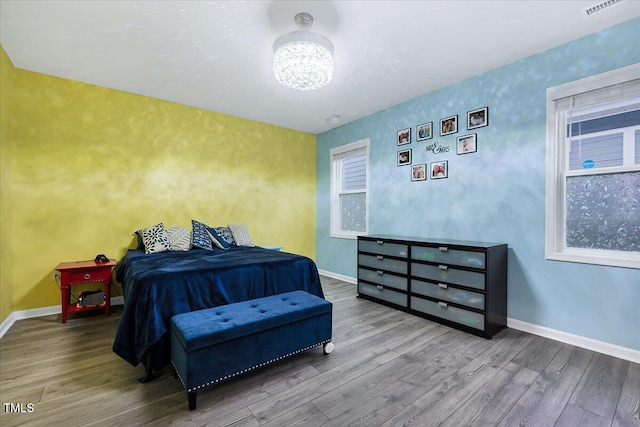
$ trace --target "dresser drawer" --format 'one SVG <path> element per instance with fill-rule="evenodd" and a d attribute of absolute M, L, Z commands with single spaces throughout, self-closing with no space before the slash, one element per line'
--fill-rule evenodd
<path fill-rule="evenodd" d="M 483 290 L 485 289 L 485 274 L 481 272 L 467 271 L 454 268 L 444 265 L 430 265 L 414 263 L 412 265 L 412 275 L 423 278 L 432 280 L 436 282 L 446 282 Z"/>
<path fill-rule="evenodd" d="M 380 270 L 402 274 L 408 274 L 408 262 L 401 260 L 390 259 L 380 255 L 376 256 L 360 254 L 358 256 L 358 264 L 361 266 L 365 266 Z"/>
<path fill-rule="evenodd" d="M 411 297 L 411 309 L 444 319 L 476 329 L 480 330 L 484 330 L 484 323 L 485 318 L 483 314 L 473 312 L 455 307 L 449 306 L 445 303 L 439 303 L 415 297 Z"/>
<path fill-rule="evenodd" d="M 358 292 L 361 294 L 367 295 L 375 298 L 381 300 L 396 304 L 407 308 L 407 295 L 402 293 L 397 292 L 380 286 L 375 286 L 363 283 L 358 283 Z"/>
<path fill-rule="evenodd" d="M 411 254 L 411 258 L 415 260 L 434 262 L 436 263 L 451 264 L 482 269 L 486 268 L 486 256 L 484 252 L 480 252 L 464 250 L 450 249 L 446 246 L 432 247 L 412 246 Z"/>
<path fill-rule="evenodd" d="M 411 279 L 411 289 L 412 293 L 426 296 L 443 301 L 447 301 L 452 302 L 481 310 L 485 310 L 485 295 L 480 293 L 459 289 L 443 284 L 439 284 L 424 282 L 419 280 Z"/>
<path fill-rule="evenodd" d="M 364 252 L 368 252 L 382 255 L 393 256 L 403 258 L 408 258 L 408 246 L 404 244 L 396 243 L 390 243 L 383 240 L 370 241 L 368 240 L 359 240 L 359 250 Z"/>
<path fill-rule="evenodd" d="M 400 290 L 407 291 L 408 287 L 407 284 L 409 280 L 405 277 L 395 276 L 395 275 L 386 273 L 380 270 L 375 271 L 359 268 L 358 271 L 358 275 L 359 279 L 364 280 L 389 287 L 395 288 Z"/>

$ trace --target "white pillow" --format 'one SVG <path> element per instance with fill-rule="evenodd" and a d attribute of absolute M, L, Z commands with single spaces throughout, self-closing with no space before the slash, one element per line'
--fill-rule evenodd
<path fill-rule="evenodd" d="M 252 240 L 247 229 L 246 225 L 240 224 L 229 224 L 228 226 L 231 231 L 234 240 L 236 245 L 239 246 L 256 247 Z"/>
<path fill-rule="evenodd" d="M 187 251 L 191 249 L 191 230 L 181 227 L 173 226 L 166 230 L 167 236 L 171 246 L 171 251 Z"/>
<path fill-rule="evenodd" d="M 163 223 L 160 223 L 150 227 L 136 231 L 141 235 L 145 248 L 145 253 L 148 254 L 163 252 L 171 249 L 171 245 L 166 234 Z"/>

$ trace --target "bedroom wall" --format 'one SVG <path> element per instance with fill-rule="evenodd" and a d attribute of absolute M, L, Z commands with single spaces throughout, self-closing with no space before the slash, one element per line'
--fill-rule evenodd
<path fill-rule="evenodd" d="M 544 259 L 545 205 L 546 88 L 635 63 L 640 62 L 640 18 L 622 24 L 414 99 L 318 136 L 317 261 L 320 269 L 352 278 L 356 277 L 356 240 L 329 238 L 329 149 L 368 137 L 371 141 L 370 198 L 370 232 L 509 243 L 508 287 L 508 317 L 521 321 L 640 351 L 640 270 L 551 261 Z M 462 132 L 447 136 L 401 146 L 413 149 L 413 163 L 418 164 L 441 159 L 449 161 L 449 179 L 410 182 L 410 167 L 396 167 L 397 130 L 432 121 L 437 129 L 439 119 L 455 114 L 459 115 Z M 478 153 L 456 156 L 454 138 L 466 133 L 466 111 L 489 106 L 489 126 L 474 130 L 478 137 Z M 426 151 L 426 146 L 434 142 L 452 148 L 449 153 L 435 155 Z"/>
<path fill-rule="evenodd" d="M 4 321 L 13 311 L 11 287 L 11 261 L 10 240 L 11 220 L 10 213 L 11 167 L 13 136 L 11 131 L 13 118 L 11 113 L 13 88 L 14 87 L 15 69 L 1 45 L 0 47 L 0 322 Z"/>
<path fill-rule="evenodd" d="M 253 239 L 259 245 L 281 245 L 288 251 L 315 258 L 315 135 L 295 131 L 154 99 L 17 69 L 11 110 L 16 119 L 10 206 L 13 239 L 8 242 L 11 259 L 11 288 L 14 311 L 57 305 L 60 299 L 59 291 L 52 279 L 52 271 L 59 262 L 92 259 L 99 252 L 118 259 L 134 244 L 133 231 L 162 221 L 167 225 L 190 226 L 192 217 L 213 227 L 237 222 L 246 224 Z"/>

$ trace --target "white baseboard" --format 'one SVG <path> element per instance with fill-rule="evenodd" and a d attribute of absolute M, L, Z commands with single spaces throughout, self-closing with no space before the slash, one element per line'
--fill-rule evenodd
<path fill-rule="evenodd" d="M 4 335 L 17 320 L 26 319 L 58 314 L 61 314 L 61 306 L 59 305 L 40 308 L 12 312 L 0 325 L 0 337 L 1 339 Z M 111 297 L 111 304 L 112 306 L 125 304 L 123 296 Z"/>
<path fill-rule="evenodd" d="M 352 277 L 339 274 L 319 269 L 318 271 L 320 275 L 322 275 L 339 280 L 347 282 L 353 284 L 357 284 L 357 279 Z"/>
<path fill-rule="evenodd" d="M 565 332 L 521 321 L 516 319 L 508 318 L 507 323 L 508 327 L 554 340 L 590 350 L 636 363 L 640 363 L 640 351 L 612 344 Z"/>

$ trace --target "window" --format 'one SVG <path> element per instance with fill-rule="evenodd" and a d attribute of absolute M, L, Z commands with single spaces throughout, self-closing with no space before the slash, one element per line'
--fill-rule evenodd
<path fill-rule="evenodd" d="M 331 162 L 331 237 L 355 238 L 359 235 L 368 233 L 368 184 L 369 140 L 365 139 L 330 150 Z"/>
<path fill-rule="evenodd" d="M 640 63 L 621 69 L 547 89 L 547 170 L 545 255 L 547 259 L 636 268 L 640 268 Z"/>

